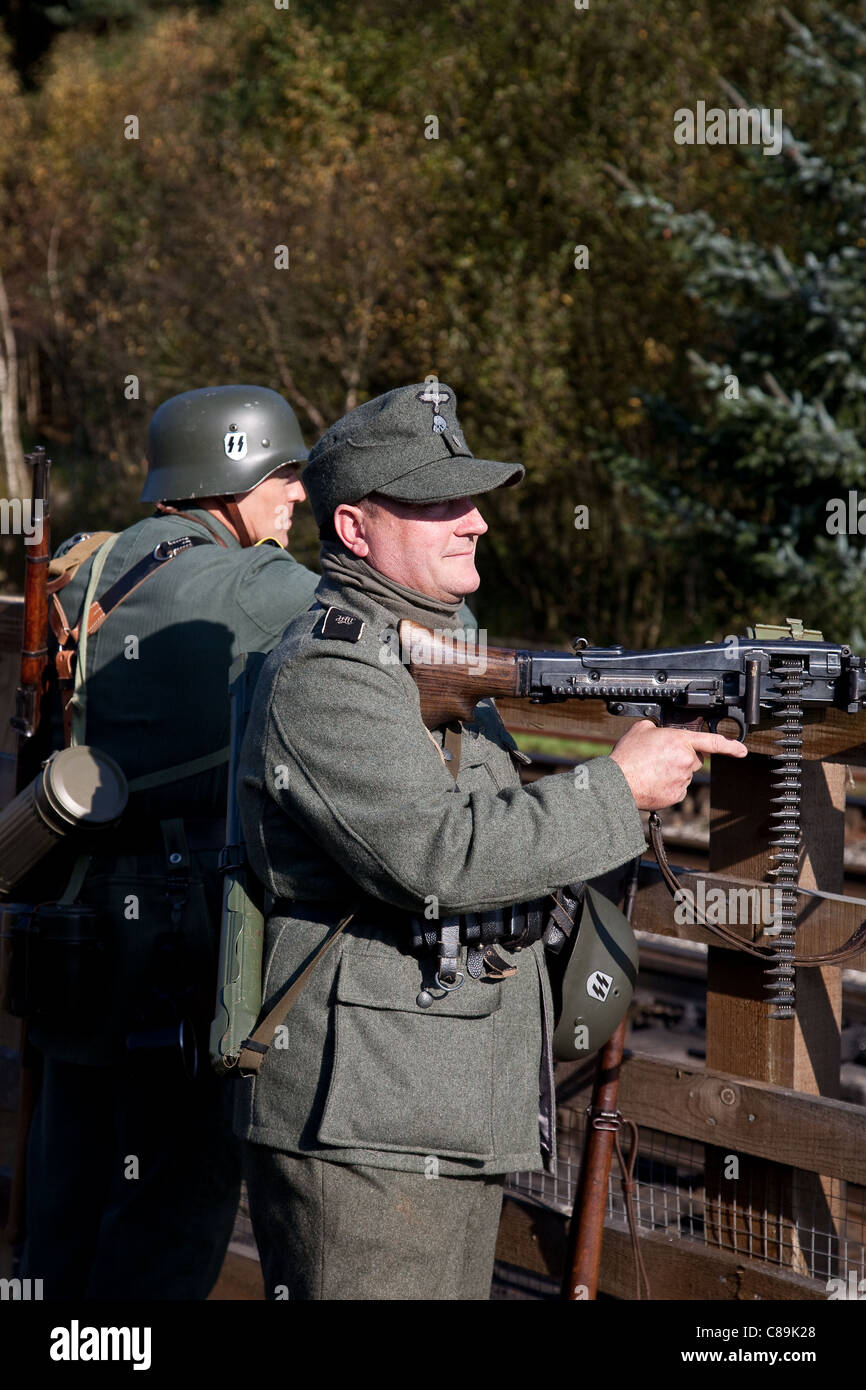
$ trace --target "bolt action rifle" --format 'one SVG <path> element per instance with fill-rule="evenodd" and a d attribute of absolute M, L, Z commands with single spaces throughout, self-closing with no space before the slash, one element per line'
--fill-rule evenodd
<path fill-rule="evenodd" d="M 10 724 L 19 737 L 16 769 L 16 790 L 21 791 L 31 778 L 33 758 L 48 661 L 48 568 L 50 556 L 49 482 L 51 463 L 43 447 L 38 447 L 24 459 L 33 469 L 33 514 L 41 520 L 39 539 L 31 546 L 25 546 L 24 612 L 19 686 L 16 693 L 16 706 Z M 20 1070 L 13 1169 L 5 1231 L 7 1241 L 14 1248 L 23 1238 L 24 1184 L 26 1148 L 38 1085 L 33 1050 L 28 1044 L 26 1021 L 21 1022 L 19 1036 Z"/>
<path fill-rule="evenodd" d="M 45 688 L 46 669 L 48 661 L 48 571 L 50 555 L 49 481 L 51 464 L 43 447 L 38 447 L 24 459 L 33 469 L 33 516 L 40 520 L 40 533 L 34 544 L 25 546 L 24 608 L 20 676 L 16 697 L 15 713 L 9 722 L 18 736 L 18 759 L 16 771 L 16 790 L 20 791 L 31 779 L 32 773 L 29 769 L 28 755 L 39 724 L 40 707 Z"/>
<path fill-rule="evenodd" d="M 776 923 L 764 934 L 775 938 L 772 948 L 751 945 L 700 913 L 701 924 L 732 946 L 765 960 L 771 1018 L 794 1018 L 796 965 L 842 964 L 866 946 L 866 921 L 840 949 L 819 955 L 795 956 L 796 896 L 800 854 L 800 770 L 804 714 L 833 707 L 854 715 L 866 706 L 866 664 L 846 646 L 824 641 L 821 632 L 805 630 L 799 620 L 789 619 L 786 627 L 758 626 L 723 642 L 653 650 L 626 650 L 623 646 L 591 647 L 584 637 L 575 640 L 572 652 L 475 647 L 476 634 L 450 630 L 432 631 L 403 619 L 399 625 L 400 654 L 419 690 L 422 719 L 429 729 L 457 719 L 471 720 L 477 702 L 486 697 L 513 697 L 544 704 L 569 700 L 603 700 L 612 715 L 644 718 L 664 727 L 697 730 L 705 723 L 715 733 L 724 719 L 733 720 L 740 738 L 766 718 L 776 721 L 773 779 L 773 876 L 780 891 L 781 908 Z M 680 888 L 665 854 L 660 820 L 654 811 L 650 817 L 651 840 L 664 880 L 674 895 Z"/>

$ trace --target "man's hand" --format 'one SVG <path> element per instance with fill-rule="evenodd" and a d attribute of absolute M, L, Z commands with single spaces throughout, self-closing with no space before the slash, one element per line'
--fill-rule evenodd
<path fill-rule="evenodd" d="M 724 754 L 736 757 L 746 757 L 746 747 L 737 740 L 710 733 L 658 728 L 647 720 L 641 720 L 630 728 L 614 747 L 611 756 L 621 768 L 640 810 L 659 810 L 680 802 L 685 796 L 693 775 L 702 765 L 701 753 Z"/>

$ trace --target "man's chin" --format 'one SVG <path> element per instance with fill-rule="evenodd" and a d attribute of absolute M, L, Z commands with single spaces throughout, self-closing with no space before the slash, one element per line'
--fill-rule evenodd
<path fill-rule="evenodd" d="M 443 583 L 443 590 L 447 590 L 455 602 L 461 602 L 466 595 L 474 593 L 480 587 L 480 577 L 474 565 L 463 573 L 449 574 Z"/>

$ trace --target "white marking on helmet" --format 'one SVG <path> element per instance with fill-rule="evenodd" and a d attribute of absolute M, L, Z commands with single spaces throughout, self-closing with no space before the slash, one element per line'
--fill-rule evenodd
<path fill-rule="evenodd" d="M 613 978 L 598 969 L 586 978 L 586 991 L 589 997 L 601 1002 L 605 1001 L 614 983 Z"/>
<path fill-rule="evenodd" d="M 230 432 L 225 434 L 224 439 L 224 446 L 226 455 L 230 458 L 236 459 L 240 459 L 244 458 L 247 452 L 247 435 L 243 432 Z"/>

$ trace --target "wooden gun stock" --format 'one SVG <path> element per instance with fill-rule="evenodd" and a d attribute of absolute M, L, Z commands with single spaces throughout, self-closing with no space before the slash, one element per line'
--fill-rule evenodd
<path fill-rule="evenodd" d="M 483 698 L 520 695 L 522 689 L 520 655 L 516 649 L 475 646 L 473 629 L 440 630 L 433 631 L 403 619 L 399 625 L 401 657 L 418 687 L 423 722 L 430 729 L 457 719 L 471 720 L 476 704 Z"/>
<path fill-rule="evenodd" d="M 50 557 L 49 479 L 51 463 L 41 445 L 25 458 L 33 470 L 33 507 L 41 522 L 40 539 L 32 546 L 25 546 L 24 621 L 19 686 L 16 695 L 16 710 L 10 722 L 19 739 L 19 761 L 18 790 L 30 780 L 30 770 L 20 755 L 38 727 L 45 669 L 48 658 L 48 566 Z"/>
<path fill-rule="evenodd" d="M 33 766 L 33 745 L 38 726 L 48 652 L 48 566 L 50 557 L 49 482 L 51 463 L 41 446 L 24 457 L 33 470 L 32 503 L 40 508 L 41 536 L 35 545 L 25 547 L 24 620 L 19 684 L 16 694 L 16 710 L 9 723 L 18 736 L 18 755 L 16 771 L 16 790 L 20 791 L 36 773 L 38 766 Z M 28 1042 L 28 1022 L 22 1019 L 19 1032 L 20 1069 L 12 1179 L 4 1235 L 13 1248 L 22 1242 L 25 1231 L 25 1178 L 28 1138 L 38 1092 L 37 1054 Z"/>

